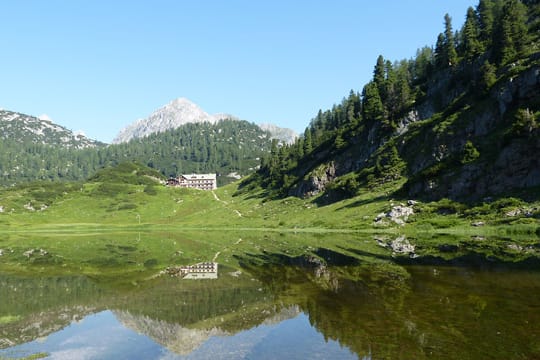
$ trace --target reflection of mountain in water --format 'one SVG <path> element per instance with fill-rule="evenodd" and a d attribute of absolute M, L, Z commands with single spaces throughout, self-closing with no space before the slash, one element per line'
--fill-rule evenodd
<path fill-rule="evenodd" d="M 204 329 L 192 329 L 184 327 L 180 324 L 170 323 L 160 320 L 155 320 L 143 315 L 134 315 L 127 311 L 117 310 L 113 312 L 118 321 L 127 327 L 139 333 L 144 334 L 171 351 L 179 354 L 186 355 L 190 353 L 201 345 L 212 336 L 225 336 L 230 334 L 218 328 Z"/>
<path fill-rule="evenodd" d="M 183 355 L 189 354 L 198 348 L 211 337 L 216 336 L 232 336 L 234 334 L 217 327 L 206 329 L 189 328 L 175 323 L 171 323 L 161 320 L 156 320 L 144 315 L 136 315 L 124 310 L 115 310 L 113 312 L 118 321 L 128 328 L 145 335 L 149 337 L 172 352 Z M 267 310 L 262 311 L 269 316 L 260 323 L 266 325 L 271 325 L 279 323 L 285 320 L 294 318 L 300 314 L 299 306 L 293 306 L 284 308 L 277 312 L 271 312 Z M 245 314 L 239 312 L 234 316 L 244 317 Z M 253 328 L 260 324 L 252 324 Z"/>

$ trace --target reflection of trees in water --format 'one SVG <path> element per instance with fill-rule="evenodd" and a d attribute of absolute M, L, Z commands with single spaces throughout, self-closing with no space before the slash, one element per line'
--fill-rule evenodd
<path fill-rule="evenodd" d="M 358 354 L 369 358 L 371 350 L 371 325 L 374 314 L 378 312 L 392 312 L 392 309 L 400 308 L 405 295 L 409 290 L 407 282 L 408 274 L 402 268 L 388 265 L 352 266 L 342 258 L 341 263 L 347 264 L 343 266 L 328 265 L 327 261 L 336 260 L 328 251 L 323 251 L 324 257 L 310 255 L 288 258 L 283 255 L 266 254 L 264 261 L 273 265 L 262 265 L 257 262 L 262 256 L 244 259 L 243 265 L 273 293 L 278 303 L 289 304 L 297 304 L 309 317 L 310 323 L 322 333 L 326 340 L 334 340 Z M 365 328 L 362 324 L 369 324 Z"/>
<path fill-rule="evenodd" d="M 282 309 L 274 307 L 271 295 L 262 289 L 260 283 L 245 275 L 235 276 L 225 273 L 218 280 L 204 281 L 186 281 L 170 278 L 161 278 L 150 281 L 139 287 L 133 287 L 128 289 L 104 290 L 102 286 L 111 287 L 105 282 L 95 282 L 83 276 L 73 277 L 30 277 L 0 276 L 0 293 L 2 297 L 0 304 L 0 318 L 10 319 L 10 323 L 0 326 L 0 348 L 34 340 L 64 328 L 72 322 L 92 313 L 107 309 L 116 309 L 115 314 L 124 314 L 123 319 L 139 319 L 138 323 L 134 321 L 127 323 L 134 324 L 142 324 L 150 322 L 157 326 L 154 333 L 148 331 L 149 327 L 139 326 L 146 329 L 145 333 L 157 339 L 165 339 L 172 328 L 188 335 L 192 329 L 199 338 L 205 334 L 213 334 L 212 329 L 216 329 L 220 333 L 233 333 L 251 328 L 264 322 L 276 315 Z M 174 349 L 174 343 L 163 341 L 163 345 L 170 344 Z M 161 336 L 158 331 L 165 331 Z M 186 328 L 186 332 L 179 331 Z"/>
<path fill-rule="evenodd" d="M 331 265 L 332 254 L 321 252 L 309 256 L 295 257 L 267 254 L 242 259 L 244 270 L 242 276 L 234 277 L 224 271 L 217 281 L 184 281 L 168 278 L 159 278 L 128 288 L 112 290 L 110 286 L 84 277 L 67 277 L 25 278 L 13 276 L 0 276 L 0 318 L 9 319 L 0 326 L 0 348 L 47 335 L 88 314 L 105 309 L 115 309 L 115 313 L 125 324 L 146 334 L 173 351 L 186 351 L 213 334 L 232 334 L 261 324 L 277 322 L 305 311 L 311 323 L 328 340 L 335 340 L 363 357 L 372 354 L 373 358 L 443 358 L 447 359 L 504 358 L 540 358 L 540 348 L 537 341 L 540 336 L 540 299 L 533 295 L 540 293 L 540 274 L 531 272 L 482 271 L 459 267 L 401 267 L 384 263 L 365 265 L 340 260 L 340 266 Z M 194 341 L 183 348 L 173 339 L 194 336 Z"/>
<path fill-rule="evenodd" d="M 306 257 L 284 259 L 283 255 L 264 254 L 264 260 L 274 265 L 264 266 L 259 263 L 261 256 L 244 259 L 243 265 L 273 293 L 278 303 L 286 304 L 297 304 L 309 317 L 311 323 L 328 339 L 336 340 L 359 355 L 376 358 L 442 358 L 446 359 L 515 358 L 517 353 L 522 358 L 540 358 L 540 347 L 534 345 L 540 336 L 540 329 L 536 325 L 540 319 L 540 299 L 530 295 L 540 293 L 540 274 L 520 273 L 505 271 L 479 271 L 463 268 L 403 267 L 386 264 L 377 264 L 354 266 L 331 266 Z M 324 266 L 326 270 L 322 276 L 320 269 Z M 326 279 L 333 279 L 330 287 Z"/>
<path fill-rule="evenodd" d="M 22 277 L 4 275 L 0 277 L 0 317 L 13 317 L 13 321 L 2 325 L 0 329 L 0 349 L 46 336 L 63 328 L 73 322 L 102 309 L 106 293 L 84 276 L 63 277 L 59 276 L 49 277 Z"/>

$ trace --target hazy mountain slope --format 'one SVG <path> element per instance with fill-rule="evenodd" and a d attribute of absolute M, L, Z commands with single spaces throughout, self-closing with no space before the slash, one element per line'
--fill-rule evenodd
<path fill-rule="evenodd" d="M 72 148 L 79 149 L 99 146 L 104 145 L 97 141 L 89 139 L 83 135 L 74 133 L 66 128 L 56 124 L 46 117 L 42 116 L 41 118 L 15 112 L 4 110 L 0 110 L 0 138 L 5 140 L 9 139 L 21 142 L 30 142 L 37 144 L 60 146 L 66 148 Z"/>
<path fill-rule="evenodd" d="M 294 130 L 287 128 L 282 128 L 276 125 L 272 124 L 268 124 L 264 123 L 265 124 L 259 124 L 259 126 L 262 130 L 267 131 L 271 134 L 272 138 L 276 139 L 286 144 L 292 144 L 297 139 L 298 135 Z"/>

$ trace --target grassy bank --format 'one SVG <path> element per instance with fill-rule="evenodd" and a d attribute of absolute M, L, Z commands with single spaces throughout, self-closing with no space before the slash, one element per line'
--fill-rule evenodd
<path fill-rule="evenodd" d="M 398 253 L 390 246 L 393 240 L 403 237 L 415 248 L 415 256 L 435 258 L 446 260 L 468 256 L 472 253 L 512 262 L 540 256 L 538 204 L 510 198 L 477 205 L 467 205 L 444 200 L 437 202 L 408 204 L 408 199 L 392 198 L 388 189 L 365 192 L 353 198 L 322 205 L 320 199 L 289 198 L 269 200 L 263 192 L 238 193 L 238 184 L 230 184 L 212 192 L 165 187 L 151 182 L 125 184 L 102 182 L 71 184 L 38 184 L 2 191 L 0 203 L 3 211 L 0 215 L 0 262 L 5 270 L 24 271 L 31 264 L 30 271 L 50 271 L 55 268 L 63 272 L 92 274 L 103 273 L 133 273 L 136 278 L 150 276 L 166 266 L 212 260 L 237 268 L 244 257 L 278 253 L 292 258 L 309 255 L 321 256 L 320 251 L 341 254 L 361 262 L 388 262 L 411 255 Z M 386 214 L 397 207 L 409 207 L 413 213 L 398 219 L 403 221 L 402 226 Z"/>

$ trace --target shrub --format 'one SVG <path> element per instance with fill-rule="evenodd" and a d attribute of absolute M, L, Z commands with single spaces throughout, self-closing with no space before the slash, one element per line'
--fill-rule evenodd
<path fill-rule="evenodd" d="M 157 191 L 153 185 L 146 185 L 144 189 L 144 193 L 152 196 L 157 195 Z"/>
<path fill-rule="evenodd" d="M 118 210 L 132 210 L 137 208 L 137 205 L 132 203 L 122 203 L 118 208 Z"/>
<path fill-rule="evenodd" d="M 152 268 L 156 266 L 158 263 L 157 259 L 153 258 L 151 259 L 149 259 L 144 262 L 144 267 L 148 268 Z"/>
<path fill-rule="evenodd" d="M 476 149 L 471 141 L 467 141 L 463 150 L 463 156 L 460 163 L 465 164 L 470 163 L 474 161 L 478 158 L 480 157 L 480 152 Z"/>

